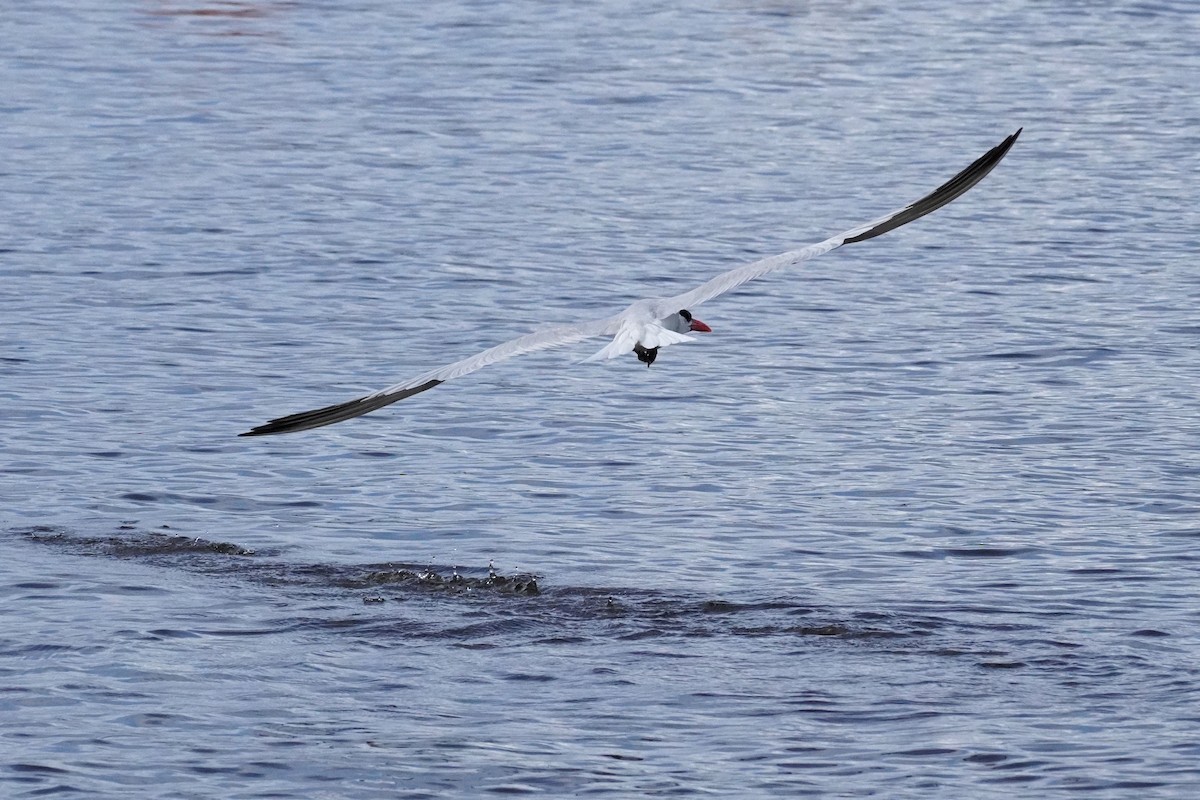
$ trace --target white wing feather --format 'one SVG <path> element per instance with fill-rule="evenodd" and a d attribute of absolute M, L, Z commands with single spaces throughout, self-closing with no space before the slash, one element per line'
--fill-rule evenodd
<path fill-rule="evenodd" d="M 609 319 L 592 321 L 579 324 L 566 324 L 546 327 L 488 349 L 470 357 L 436 369 L 366 396 L 367 398 L 386 397 L 408 390 L 433 380 L 441 382 L 464 376 L 495 363 L 528 353 L 576 343 L 585 339 L 612 333 L 619 323 L 619 316 Z"/>
<path fill-rule="evenodd" d="M 274 419 L 239 436 L 253 436 L 300 431 L 332 424 L 357 417 L 432 388 L 448 380 L 466 375 L 494 363 L 527 353 L 575 343 L 594 336 L 608 335 L 617 331 L 621 318 L 617 316 L 609 319 L 548 327 L 503 343 L 468 358 L 427 372 L 374 393 L 345 402 Z"/>
<path fill-rule="evenodd" d="M 813 258 L 833 250 L 844 242 L 843 234 L 814 245 L 774 256 L 736 268 L 713 278 L 696 288 L 682 294 L 656 301 L 654 308 L 663 316 L 681 309 L 690 309 L 727 292 L 751 280 Z"/>

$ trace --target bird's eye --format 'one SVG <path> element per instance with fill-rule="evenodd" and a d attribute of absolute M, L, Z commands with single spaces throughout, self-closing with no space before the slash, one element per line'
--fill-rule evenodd
<path fill-rule="evenodd" d="M 690 322 L 692 321 L 692 314 L 687 310 L 680 310 L 678 313 L 685 321 Z"/>

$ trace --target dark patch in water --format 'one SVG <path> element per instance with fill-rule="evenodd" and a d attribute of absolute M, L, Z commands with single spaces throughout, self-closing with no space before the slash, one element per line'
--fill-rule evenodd
<path fill-rule="evenodd" d="M 125 536 L 91 537 L 74 535 L 63 530 L 47 526 L 34 526 L 14 531 L 19 535 L 39 543 L 57 545 L 75 552 L 92 555 L 109 555 L 120 558 L 130 558 L 189 553 L 212 553 L 241 556 L 252 556 L 256 551 L 226 542 L 215 542 L 197 538 L 151 532 Z M 118 526 L 118 530 L 133 530 L 133 523 L 123 523 Z"/>
<path fill-rule="evenodd" d="M 939 651 L 929 638 L 951 626 L 948 620 L 915 612 L 896 614 L 873 611 L 839 612 L 786 598 L 741 602 L 632 587 L 544 587 L 540 576 L 524 573 L 505 575 L 492 568 L 394 563 L 353 565 L 298 563 L 282 560 L 277 552 L 256 551 L 240 545 L 158 531 L 137 530 L 135 521 L 123 521 L 112 536 L 88 536 L 45 525 L 9 531 L 27 540 L 80 555 L 131 560 L 261 586 L 265 601 L 277 602 L 281 595 L 317 601 L 322 608 L 341 608 L 349 591 L 361 605 L 379 608 L 378 616 L 328 619 L 321 616 L 287 620 L 286 627 L 314 627 L 334 633 L 383 639 L 423 637 L 455 640 L 462 647 L 483 647 L 520 637 L 533 641 L 586 642 L 599 636 L 610 641 L 655 641 L 654 657 L 685 658 L 672 644 L 686 639 L 726 636 L 753 638 L 784 637 L 797 641 L 887 642 L 887 648 L 904 653 L 919 645 L 923 652 Z M 954 655 L 973 655 L 991 669 L 1022 665 L 1003 663 L 1009 654 L 975 649 L 974 654 L 956 649 Z M 274 630 L 241 631 L 238 635 L 262 635 Z M 154 636 L 171 637 L 173 632 L 159 629 Z M 1006 554 L 970 551 L 972 556 Z M 206 635 L 222 635 L 222 631 L 205 631 Z"/>
<path fill-rule="evenodd" d="M 535 595 L 539 592 L 536 578 L 530 575 L 506 576 L 490 571 L 486 577 L 481 579 L 464 576 L 455 570 L 448 576 L 443 575 L 432 568 L 427 567 L 416 570 L 408 568 L 373 571 L 358 581 L 351 580 L 341 584 L 353 588 L 381 585 L 414 585 L 428 589 L 442 589 L 453 591 L 487 589 L 518 594 Z"/>
<path fill-rule="evenodd" d="M 241 574 L 248 580 L 272 586 L 312 586 L 351 589 L 392 589 L 464 593 L 483 590 L 503 594 L 538 595 L 537 576 L 522 574 L 505 577 L 490 567 L 481 571 L 448 567 L 384 564 L 345 567 L 317 564 L 291 564 L 262 558 L 278 555 L 272 552 L 262 553 L 233 543 L 155 532 L 135 531 L 133 523 L 123 522 L 117 528 L 123 533 L 113 536 L 81 536 L 50 526 L 34 526 L 13 531 L 26 539 L 84 555 L 143 560 L 200 573 Z M 387 601 L 385 596 L 376 593 L 363 601 L 374 603 Z M 234 567 L 229 559 L 216 557 L 233 557 L 240 567 Z"/>

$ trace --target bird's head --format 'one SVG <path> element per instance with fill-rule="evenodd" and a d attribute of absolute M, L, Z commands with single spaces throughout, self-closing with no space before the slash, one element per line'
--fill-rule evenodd
<path fill-rule="evenodd" d="M 712 330 L 706 323 L 694 318 L 689 311 L 684 309 L 679 311 L 678 314 L 682 319 L 690 332 L 712 332 Z"/>

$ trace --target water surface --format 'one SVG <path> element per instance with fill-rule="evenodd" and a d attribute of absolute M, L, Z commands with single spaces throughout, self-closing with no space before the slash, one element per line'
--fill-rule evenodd
<path fill-rule="evenodd" d="M 552 4 L 169 3 L 25 5 L 0 17 L 0 150 L 0 472 L 0 793 L 17 797 L 433 797 L 514 794 L 962 797 L 1077 795 L 1191 797 L 1200 785 L 1197 697 L 1197 333 L 1198 11 L 1187 3 L 1023 4 L 718 2 L 689 8 L 612 2 L 581 10 Z M 751 285 L 702 308 L 715 334 L 641 364 L 577 365 L 602 342 L 515 359 L 347 424 L 287 437 L 236 438 L 267 418 L 348 399 L 552 322 L 606 315 L 639 297 L 682 290 L 737 264 L 819 240 L 921 196 L 1021 125 L 1026 131 L 1006 161 L 964 199 L 911 226 Z"/>

